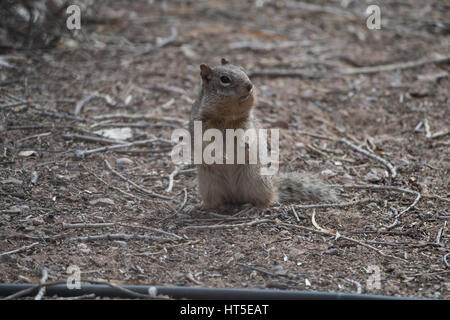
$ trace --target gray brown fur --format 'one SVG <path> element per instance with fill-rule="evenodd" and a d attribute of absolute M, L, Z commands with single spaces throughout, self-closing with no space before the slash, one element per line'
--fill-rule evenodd
<path fill-rule="evenodd" d="M 277 176 L 260 175 L 260 164 L 250 164 L 203 164 L 197 165 L 198 171 L 199 192 L 206 208 L 214 208 L 229 204 L 241 204 L 250 203 L 256 206 L 267 206 L 276 201 L 300 201 L 311 200 L 315 201 L 334 200 L 334 194 L 328 187 L 318 180 L 307 175 L 301 175 L 297 173 L 281 174 Z M 197 120 L 202 121 L 202 131 L 212 128 L 221 130 L 224 136 L 226 129 L 240 129 L 259 128 L 259 124 L 252 114 L 256 99 L 255 88 L 242 67 L 229 64 L 226 60 L 222 58 L 222 65 L 212 68 L 202 64 L 201 69 L 202 85 L 199 95 L 192 108 L 190 125 L 191 135 L 193 140 L 193 121 Z M 225 76 L 229 79 L 220 78 Z"/>

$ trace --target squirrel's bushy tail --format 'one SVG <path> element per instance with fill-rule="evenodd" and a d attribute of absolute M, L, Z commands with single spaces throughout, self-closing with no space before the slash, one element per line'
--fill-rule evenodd
<path fill-rule="evenodd" d="M 316 178 L 307 174 L 302 174 L 294 172 L 282 173 L 275 178 L 275 185 L 277 189 L 278 199 L 279 202 L 300 201 L 313 201 L 317 202 L 328 201 L 336 201 L 337 197 L 335 192 L 332 188 Z"/>

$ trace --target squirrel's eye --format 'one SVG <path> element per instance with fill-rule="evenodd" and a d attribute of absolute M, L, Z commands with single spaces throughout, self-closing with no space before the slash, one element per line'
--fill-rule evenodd
<path fill-rule="evenodd" d="M 229 84 L 231 83 L 231 79 L 227 76 L 222 76 L 221 75 L 220 80 L 223 84 Z"/>

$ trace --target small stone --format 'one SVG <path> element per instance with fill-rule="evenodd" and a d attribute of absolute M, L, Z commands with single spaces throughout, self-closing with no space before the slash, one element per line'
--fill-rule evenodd
<path fill-rule="evenodd" d="M 125 158 L 120 158 L 116 160 L 116 164 L 122 169 L 133 164 L 134 163 L 131 159 Z"/>
<path fill-rule="evenodd" d="M 87 245 L 84 243 L 79 243 L 78 246 L 78 250 L 82 253 L 86 254 L 90 254 L 91 253 L 91 249 L 89 249 Z"/>
<path fill-rule="evenodd" d="M 339 252 L 337 248 L 331 248 L 329 249 L 324 252 L 325 254 L 334 255 L 339 255 Z"/>
<path fill-rule="evenodd" d="M 23 150 L 25 151 L 21 151 L 17 154 L 22 157 L 23 157 L 36 156 L 38 155 L 36 151 L 32 150 Z"/>
<path fill-rule="evenodd" d="M 35 229 L 35 227 L 30 225 L 28 225 L 24 227 L 24 230 L 27 231 L 34 231 Z"/>
<path fill-rule="evenodd" d="M 347 173 L 344 173 L 342 176 L 343 179 L 352 180 L 353 180 L 353 177 Z"/>
<path fill-rule="evenodd" d="M 116 240 L 113 242 L 123 247 L 126 247 L 127 245 L 128 244 L 124 241 Z"/>
<path fill-rule="evenodd" d="M 37 226 L 45 223 L 42 217 L 36 217 L 29 220 L 29 221 L 32 225 Z"/>
<path fill-rule="evenodd" d="M 108 198 L 101 198 L 99 199 L 91 200 L 89 203 L 94 206 L 96 205 L 99 206 L 103 206 L 114 205 L 114 201 Z"/>
<path fill-rule="evenodd" d="M 31 176 L 30 180 L 31 184 L 35 185 L 37 183 L 38 175 L 36 171 L 33 171 L 31 175 Z"/>
<path fill-rule="evenodd" d="M 79 159 L 83 159 L 85 155 L 84 151 L 80 150 L 76 150 L 74 154 L 75 154 L 75 157 Z"/>
<path fill-rule="evenodd" d="M 0 263 L 3 262 L 16 262 L 17 258 L 18 257 L 14 254 L 7 254 L 5 255 L 1 255 L 0 258 Z"/>
<path fill-rule="evenodd" d="M 74 173 L 69 175 L 63 175 L 57 174 L 56 177 L 57 178 L 61 180 L 68 181 L 70 181 L 79 177 L 80 175 L 79 171 Z"/>
<path fill-rule="evenodd" d="M 182 53 L 188 58 L 195 58 L 197 55 L 193 49 L 192 46 L 186 45 L 182 45 L 181 48 L 180 47 Z"/>
<path fill-rule="evenodd" d="M 24 182 L 21 180 L 19 180 L 12 177 L 9 177 L 8 179 L 0 181 L 3 184 L 13 184 L 20 185 Z"/>
<path fill-rule="evenodd" d="M 18 206 L 13 206 L 9 208 L 4 210 L 1 210 L 0 213 L 5 214 L 18 214 L 22 213 L 22 209 Z"/>
<path fill-rule="evenodd" d="M 98 134 L 110 139 L 123 140 L 125 140 L 133 137 L 133 133 L 131 128 L 127 127 L 122 127 L 124 128 L 119 128 L 103 129 L 93 132 L 97 134 Z M 124 102 L 126 104 L 131 102 L 132 96 L 128 95 Z"/>
<path fill-rule="evenodd" d="M 383 179 L 377 174 L 376 170 L 371 170 L 371 172 L 367 173 L 364 178 L 365 181 L 372 182 L 372 183 L 381 181 Z"/>
<path fill-rule="evenodd" d="M 324 176 L 328 176 L 331 177 L 336 175 L 337 174 L 333 171 L 329 169 L 324 169 L 326 170 L 323 170 L 320 174 Z"/>
<path fill-rule="evenodd" d="M 91 194 L 99 192 L 98 191 L 95 187 L 89 186 L 91 187 L 88 187 L 85 191 Z"/>

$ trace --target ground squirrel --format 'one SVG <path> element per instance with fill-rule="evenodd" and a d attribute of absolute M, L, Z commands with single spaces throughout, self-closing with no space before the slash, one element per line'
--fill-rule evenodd
<path fill-rule="evenodd" d="M 199 188 L 205 208 L 215 208 L 230 204 L 241 204 L 250 203 L 256 206 L 267 206 L 274 202 L 297 201 L 325 201 L 335 199 L 334 192 L 319 180 L 306 174 L 292 173 L 283 173 L 275 175 L 261 175 L 259 164 L 243 163 L 245 164 L 197 164 Z M 222 64 L 213 68 L 204 64 L 200 65 L 202 84 L 198 97 L 194 103 L 192 109 L 190 123 L 191 138 L 193 135 L 194 121 L 201 121 L 202 131 L 213 128 L 220 130 L 225 137 L 225 129 L 239 129 L 260 128 L 259 124 L 252 111 L 256 101 L 256 95 L 254 86 L 243 68 L 229 63 L 226 59 L 222 59 Z"/>

